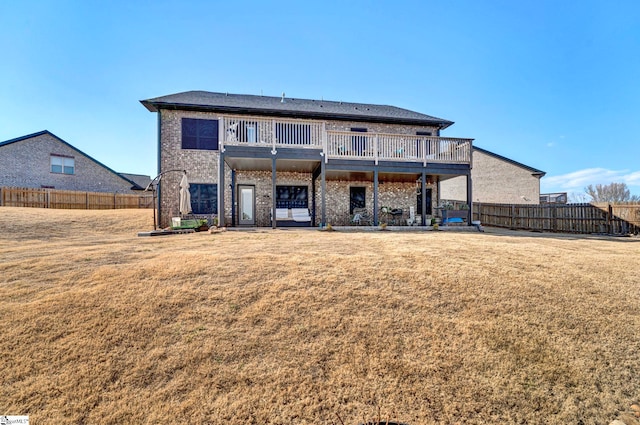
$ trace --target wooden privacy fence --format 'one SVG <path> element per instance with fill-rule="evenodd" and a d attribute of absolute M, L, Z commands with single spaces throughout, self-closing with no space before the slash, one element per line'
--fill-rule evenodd
<path fill-rule="evenodd" d="M 522 230 L 588 234 L 605 234 L 624 235 L 632 233 L 636 234 L 640 233 L 640 205 L 620 204 L 552 204 L 530 205 L 473 203 L 473 220 L 480 220 L 483 225 Z"/>
<path fill-rule="evenodd" d="M 142 195 L 118 193 L 92 192 L 73 191 L 49 189 L 6 187 L 0 187 L 0 206 L 27 207 L 62 209 L 111 209 L 140 208 L 152 208 L 153 204 L 152 194 L 146 192 Z"/>

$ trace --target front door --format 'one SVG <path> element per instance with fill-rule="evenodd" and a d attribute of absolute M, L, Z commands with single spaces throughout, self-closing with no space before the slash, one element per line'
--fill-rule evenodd
<path fill-rule="evenodd" d="M 239 207 L 238 212 L 239 216 L 238 219 L 240 225 L 255 225 L 255 186 L 245 185 L 238 185 L 238 191 Z"/>

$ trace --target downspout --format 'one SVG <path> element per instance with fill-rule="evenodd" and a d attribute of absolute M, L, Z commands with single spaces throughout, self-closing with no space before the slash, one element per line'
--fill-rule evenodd
<path fill-rule="evenodd" d="M 231 168 L 231 226 L 234 227 L 236 226 L 236 206 L 237 202 L 236 197 L 236 170 Z"/>

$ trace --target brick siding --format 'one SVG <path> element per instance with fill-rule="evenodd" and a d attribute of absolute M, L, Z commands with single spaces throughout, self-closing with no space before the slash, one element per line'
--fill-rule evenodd
<path fill-rule="evenodd" d="M 132 184 L 97 163 L 49 134 L 44 134 L 30 138 L 18 141 L 0 147 L 0 186 L 7 186 L 32 188 L 51 187 L 60 190 L 125 193 L 140 193 L 131 190 Z M 51 155 L 59 155 L 73 158 L 75 170 L 73 175 L 64 174 L 51 172 Z"/>
<path fill-rule="evenodd" d="M 493 156 L 474 150 L 473 155 L 473 167 L 471 172 L 472 182 L 472 202 L 523 204 L 539 204 L 540 178 L 533 175 L 531 171 Z M 441 199 L 467 201 L 466 182 L 466 177 L 462 176 L 442 181 L 440 186 L 441 194 Z"/>

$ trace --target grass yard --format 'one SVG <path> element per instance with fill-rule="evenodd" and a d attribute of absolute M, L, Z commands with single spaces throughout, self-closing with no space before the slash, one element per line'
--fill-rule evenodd
<path fill-rule="evenodd" d="M 55 210 L 0 207 L 0 414 L 30 415 L 31 424 L 123 424 L 357 424 L 380 417 L 410 424 L 492 423 L 607 424 L 618 417 L 632 421 L 630 406 L 640 398 L 640 238 L 589 237 L 500 231 L 474 232 L 372 232 L 352 233 L 293 230 L 205 233 L 139 239 L 137 231 L 152 230 L 152 210 Z"/>

